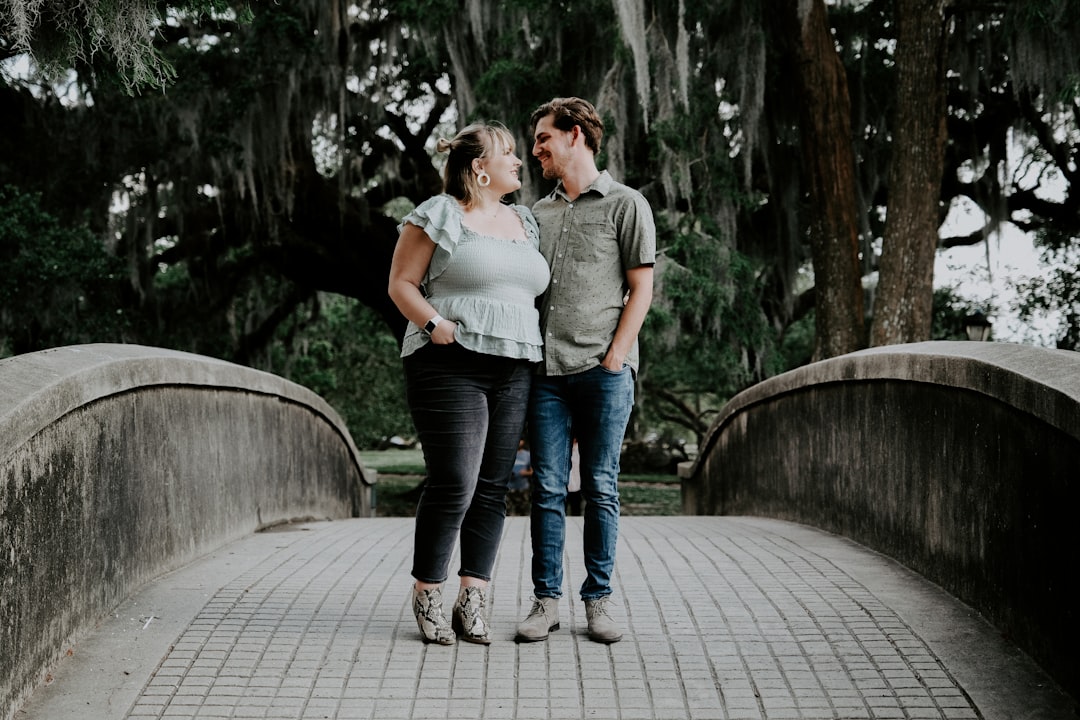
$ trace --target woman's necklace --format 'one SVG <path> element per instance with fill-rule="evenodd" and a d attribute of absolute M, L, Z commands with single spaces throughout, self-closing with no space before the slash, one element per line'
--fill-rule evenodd
<path fill-rule="evenodd" d="M 476 199 L 477 201 L 474 207 L 475 211 L 484 218 L 493 220 L 497 218 L 502 208 L 500 197 L 494 194 L 482 193 Z M 489 208 L 493 205 L 493 210 Z"/>

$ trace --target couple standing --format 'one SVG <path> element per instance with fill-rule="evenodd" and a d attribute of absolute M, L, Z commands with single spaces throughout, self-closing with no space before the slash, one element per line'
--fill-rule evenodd
<path fill-rule="evenodd" d="M 389 294 L 409 322 L 402 350 L 408 402 L 424 453 L 427 477 L 415 518 L 413 610 L 424 641 L 451 645 L 457 638 L 486 645 L 491 639 L 486 613 L 487 590 L 503 530 L 507 484 L 527 415 L 533 466 L 531 515 L 533 606 L 515 634 L 518 642 L 542 641 L 559 626 L 558 602 L 562 594 L 565 507 L 573 439 L 578 439 L 584 511 L 584 557 L 587 576 L 581 588 L 591 640 L 616 643 L 623 634 L 608 612 L 620 514 L 617 482 L 622 441 L 633 404 L 638 355 L 637 338 L 652 299 L 655 232 L 651 209 L 642 195 L 597 169 L 604 124 L 592 104 L 578 98 L 555 98 L 532 113 L 533 149 L 547 179 L 559 180 L 554 190 L 530 209 L 501 203 L 503 196 L 521 188 L 512 134 L 499 123 L 469 125 L 450 141 L 440 140 L 438 150 L 449 153 L 444 175 L 444 193 L 422 203 L 403 220 L 390 274 Z M 454 545 L 460 543 L 459 589 L 448 619 L 441 593 Z"/>

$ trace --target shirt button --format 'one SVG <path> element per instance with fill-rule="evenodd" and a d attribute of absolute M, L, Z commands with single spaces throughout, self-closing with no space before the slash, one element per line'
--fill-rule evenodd
<path fill-rule="evenodd" d="M 553 279 L 552 282 L 553 284 L 557 284 L 558 280 L 557 279 Z"/>
<path fill-rule="evenodd" d="M 573 203 L 568 203 L 568 207 L 569 209 L 573 209 L 574 206 Z"/>
<path fill-rule="evenodd" d="M 555 306 L 553 305 L 548 308 L 552 311 L 556 310 L 555 309 Z"/>
<path fill-rule="evenodd" d="M 564 227 L 562 231 L 565 233 L 569 232 L 568 231 L 568 228 Z"/>

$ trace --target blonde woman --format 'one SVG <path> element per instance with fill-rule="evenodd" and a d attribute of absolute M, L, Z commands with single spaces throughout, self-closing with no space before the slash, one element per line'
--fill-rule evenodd
<path fill-rule="evenodd" d="M 499 123 L 469 125 L 450 140 L 440 139 L 437 150 L 448 153 L 443 193 L 425 201 L 403 219 L 390 271 L 389 295 L 409 322 L 402 348 L 408 402 L 424 454 L 427 476 L 416 513 L 413 568 L 413 610 L 424 641 L 450 645 L 459 637 L 465 641 L 488 644 L 492 638 L 485 612 L 488 588 L 505 518 L 505 494 L 523 429 L 534 363 L 542 359 L 542 340 L 535 300 L 548 287 L 549 267 L 540 252 L 538 227 L 528 207 L 502 203 L 502 197 L 521 188 L 513 135 Z M 460 543 L 459 586 L 450 619 L 445 614 L 442 591 L 455 543 Z"/>

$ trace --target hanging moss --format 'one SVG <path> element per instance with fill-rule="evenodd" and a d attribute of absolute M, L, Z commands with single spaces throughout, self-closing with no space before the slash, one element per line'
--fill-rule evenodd
<path fill-rule="evenodd" d="M 1009 39 L 1010 72 L 1018 91 L 1033 90 L 1044 93 L 1051 105 L 1062 103 L 1070 106 L 1075 99 L 1080 81 L 1080 49 L 1076 41 L 1080 34 L 1080 3 L 1075 0 L 1031 0 L 1027 2 L 1009 3 L 1003 24 Z"/>
<path fill-rule="evenodd" d="M 649 130 L 649 111 L 651 106 L 650 87 L 650 59 L 647 24 L 645 19 L 644 0 L 614 0 L 615 7 L 623 40 L 631 52 L 633 60 L 635 84 L 645 132 Z"/>
<path fill-rule="evenodd" d="M 49 77 L 56 78 L 75 63 L 91 64 L 95 56 L 106 54 L 113 58 L 123 85 L 131 93 L 145 88 L 164 88 L 176 78 L 175 70 L 155 46 L 154 38 L 165 19 L 161 14 L 164 6 L 147 0 L 0 0 L 0 34 L 10 38 L 12 51 L 30 53 Z M 178 11 L 196 17 L 203 14 L 228 13 L 243 19 L 251 17 L 246 4 L 236 14 L 227 0 L 189 0 L 174 4 Z"/>

